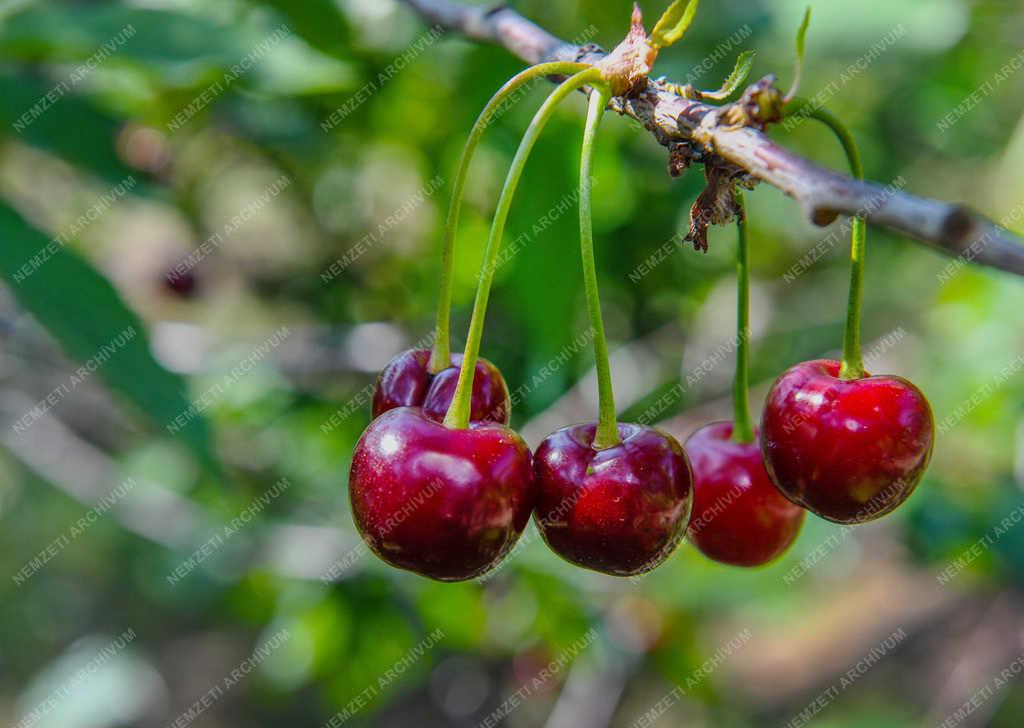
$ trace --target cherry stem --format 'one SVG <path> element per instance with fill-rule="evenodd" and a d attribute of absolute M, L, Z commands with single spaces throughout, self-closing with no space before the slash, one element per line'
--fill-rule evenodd
<path fill-rule="evenodd" d="M 864 220 L 858 216 L 854 218 L 852 226 L 850 290 L 847 314 L 843 353 L 839 375 L 841 379 L 852 380 L 862 378 L 866 374 L 863 361 L 861 346 L 861 317 L 865 255 L 866 229 Z"/>
<path fill-rule="evenodd" d="M 526 69 L 512 77 L 494 94 L 476 120 L 459 159 L 446 221 L 442 252 L 442 264 L 436 322 L 436 336 L 429 365 L 430 372 L 435 374 L 450 366 L 450 317 L 452 298 L 455 241 L 465 186 L 474 153 L 486 129 L 492 122 L 503 104 L 510 96 L 527 83 L 535 79 L 551 75 L 571 75 L 587 68 L 586 64 L 567 62 L 541 63 Z"/>
<path fill-rule="evenodd" d="M 474 371 L 478 356 L 490 290 L 496 268 L 496 264 L 512 200 L 531 150 L 559 103 L 576 90 L 600 78 L 600 69 L 588 68 L 565 81 L 547 98 L 533 118 L 522 139 L 514 157 L 500 194 L 485 252 L 462 363 L 453 401 L 443 422 L 449 428 L 466 429 L 469 424 Z"/>
<path fill-rule="evenodd" d="M 862 215 L 855 215 L 852 222 L 851 245 L 851 264 L 850 285 L 842 359 L 839 377 L 848 380 L 860 379 L 866 375 L 863 360 L 861 341 L 861 321 L 866 240 L 866 224 Z M 786 107 L 785 116 L 799 115 L 817 120 L 831 129 L 843 147 L 852 175 L 858 179 L 864 179 L 863 169 L 857 145 L 850 132 L 838 117 L 825 109 L 804 99 L 795 99 Z"/>
<path fill-rule="evenodd" d="M 598 383 L 599 403 L 599 417 L 593 444 L 594 449 L 601 449 L 616 445 L 620 442 L 618 431 L 607 344 L 601 309 L 594 250 L 592 220 L 592 170 L 596 133 L 605 109 L 611 97 L 610 86 L 596 83 L 590 97 L 582 145 L 579 189 L 580 243 L 584 286 L 593 339 L 593 345 Z"/>
<path fill-rule="evenodd" d="M 737 189 L 735 198 L 739 209 L 737 219 L 738 242 L 737 248 L 737 343 L 736 364 L 733 389 L 734 422 L 732 439 L 739 443 L 753 443 L 755 436 L 749 404 L 749 380 L 748 376 L 750 335 L 749 312 L 749 276 L 747 224 L 743 193 Z"/>

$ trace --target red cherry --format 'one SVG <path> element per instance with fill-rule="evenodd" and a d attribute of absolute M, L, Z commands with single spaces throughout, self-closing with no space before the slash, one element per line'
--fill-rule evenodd
<path fill-rule="evenodd" d="M 197 285 L 197 278 L 194 272 L 190 270 L 179 272 L 175 270 L 170 270 L 164 274 L 163 283 L 167 290 L 172 293 L 183 298 L 188 298 L 192 296 L 196 293 Z"/>
<path fill-rule="evenodd" d="M 693 469 L 694 485 L 693 510 L 686 537 L 709 559 L 736 566 L 757 566 L 769 563 L 787 550 L 797 537 L 804 519 L 805 511 L 781 495 L 770 479 L 765 469 L 757 442 L 741 443 L 732 440 L 733 423 L 724 421 L 709 424 L 692 434 L 685 444 Z"/>
<path fill-rule="evenodd" d="M 854 380 L 839 379 L 840 362 L 818 359 L 796 365 L 781 375 L 768 394 L 762 421 L 761 446 L 766 467 L 775 484 L 787 498 L 826 519 L 840 523 L 858 523 L 872 520 L 892 511 L 909 497 L 922 478 L 930 458 L 934 439 L 934 420 L 929 403 L 921 391 L 908 381 L 897 376 L 867 376 Z"/>
<path fill-rule="evenodd" d="M 372 416 L 377 417 L 389 410 L 405 406 L 423 406 L 427 413 L 439 421 L 443 419 L 452 400 L 463 354 L 451 354 L 451 366 L 435 376 L 429 372 L 430 349 L 411 349 L 399 353 L 383 369 L 378 379 L 372 403 Z M 471 409 L 471 421 L 484 420 L 508 425 L 510 412 L 510 400 L 506 383 L 497 367 L 486 359 L 479 358 L 475 370 Z M 436 391 L 432 391 L 432 383 L 441 379 Z"/>
<path fill-rule="evenodd" d="M 488 421 L 508 425 L 511 406 L 508 389 L 504 379 L 497 367 L 486 359 L 479 358 L 474 373 L 470 421 Z M 462 354 L 452 355 L 453 366 L 435 375 L 432 383 L 424 399 L 422 407 L 425 414 L 438 421 L 443 420 L 453 400 L 461 368 Z"/>
<path fill-rule="evenodd" d="M 421 405 L 429 388 L 432 378 L 428 368 L 431 352 L 426 349 L 409 349 L 398 354 L 386 365 L 379 375 L 372 403 L 372 414 L 375 418 L 387 411 L 399 407 Z"/>
<path fill-rule="evenodd" d="M 653 428 L 630 424 L 619 424 L 620 444 L 598 450 L 593 445 L 597 424 L 591 423 L 561 428 L 547 437 L 537 450 L 534 462 L 534 478 L 538 491 L 535 521 L 549 547 L 569 562 L 611 575 L 626 576 L 652 570 L 669 556 L 684 535 L 692 500 L 692 477 L 685 451 L 674 438 Z"/>
<path fill-rule="evenodd" d="M 390 410 L 370 423 L 357 444 L 348 481 L 354 521 L 370 548 L 388 564 L 445 582 L 475 578 L 497 564 L 512 549 L 528 521 L 534 502 L 530 450 L 516 433 L 500 424 L 476 422 L 467 429 L 450 429 L 426 416 L 417 408 L 403 407 Z"/>

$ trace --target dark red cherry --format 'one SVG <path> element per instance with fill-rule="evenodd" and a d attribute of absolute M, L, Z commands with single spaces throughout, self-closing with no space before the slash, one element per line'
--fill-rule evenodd
<path fill-rule="evenodd" d="M 168 291 L 183 298 L 188 298 L 196 293 L 197 283 L 197 279 L 195 273 L 190 270 L 180 272 L 172 269 L 165 273 L 163 280 L 164 285 Z"/>
<path fill-rule="evenodd" d="M 508 389 L 503 376 L 494 364 L 480 357 L 477 362 L 474 374 L 470 421 L 488 421 L 508 425 L 511 405 Z M 443 420 L 453 400 L 461 368 L 462 354 L 452 355 L 454 366 L 439 373 L 434 378 L 422 404 L 424 414 L 439 421 Z"/>
<path fill-rule="evenodd" d="M 857 523 L 872 520 L 888 513 L 906 501 L 920 481 L 930 460 L 934 438 L 934 420 L 930 406 L 923 393 L 907 380 L 894 376 L 867 376 L 854 380 L 839 379 L 839 361 L 818 360 L 798 364 L 781 375 L 768 394 L 761 425 L 761 447 L 766 467 L 775 484 L 787 498 L 826 519 L 841 523 Z"/>
<path fill-rule="evenodd" d="M 571 563 L 608 574 L 626 576 L 652 570 L 670 555 L 685 533 L 692 497 L 692 477 L 685 451 L 673 437 L 655 429 L 632 424 L 619 424 L 620 444 L 599 450 L 592 447 L 597 426 L 592 423 L 561 428 L 547 437 L 538 448 L 534 461 L 534 476 L 538 497 L 534 520 L 550 548 Z"/>
<path fill-rule="evenodd" d="M 398 354 L 386 365 L 379 375 L 372 403 L 372 416 L 376 417 L 391 409 L 406 406 L 421 406 L 433 378 L 428 369 L 431 351 L 427 349 L 409 349 Z"/>
<path fill-rule="evenodd" d="M 349 477 L 350 499 L 354 521 L 370 548 L 388 564 L 439 580 L 454 581 L 476 578 L 501 561 L 515 545 L 529 518 L 534 502 L 530 451 L 520 437 L 507 427 L 493 423 L 474 423 L 467 429 L 450 429 L 422 414 L 421 409 L 401 407 L 386 412 L 368 425 L 356 446 Z"/>
<path fill-rule="evenodd" d="M 426 349 L 411 349 L 399 353 L 383 369 L 378 379 L 372 403 L 372 416 L 376 417 L 393 408 L 405 406 L 427 407 L 428 394 L 430 398 L 428 414 L 442 421 L 452 399 L 462 359 L 462 354 L 451 354 L 451 366 L 436 375 L 430 374 L 429 365 L 431 351 Z M 495 365 L 483 358 L 479 358 L 475 372 L 471 409 L 471 419 L 492 421 L 501 424 L 508 424 L 510 411 L 510 400 L 506 383 Z M 431 386 L 438 377 L 442 380 L 437 392 L 431 395 Z"/>
<path fill-rule="evenodd" d="M 756 442 L 740 443 L 732 440 L 733 422 L 710 423 L 692 434 L 685 445 L 693 470 L 694 490 L 693 510 L 687 531 L 687 538 L 708 558 L 734 566 L 757 566 L 769 563 L 786 551 L 797 537 L 804 519 L 805 511 L 782 496 L 770 479 L 763 463 L 759 446 Z"/>

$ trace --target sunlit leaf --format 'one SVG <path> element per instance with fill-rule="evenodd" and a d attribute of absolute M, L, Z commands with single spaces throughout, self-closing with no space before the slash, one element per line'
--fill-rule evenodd
<path fill-rule="evenodd" d="M 650 36 L 650 44 L 656 48 L 665 47 L 672 45 L 683 37 L 693 21 L 699 4 L 699 0 L 675 0 L 672 4 L 663 14 L 656 24 Z"/>
<path fill-rule="evenodd" d="M 802 22 L 797 32 L 795 44 L 796 52 L 796 56 L 794 78 L 791 88 L 786 95 L 786 99 L 790 99 L 795 96 L 799 88 L 802 72 L 802 68 L 805 51 L 805 38 L 811 15 L 811 6 L 807 6 Z"/>

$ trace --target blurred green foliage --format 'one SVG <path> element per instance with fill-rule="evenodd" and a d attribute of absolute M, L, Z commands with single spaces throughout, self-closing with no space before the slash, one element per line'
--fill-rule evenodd
<path fill-rule="evenodd" d="M 507 726 L 542 725 L 569 682 L 617 697 L 609 724 L 627 726 L 695 674 L 727 639 L 749 627 L 753 638 L 678 700 L 658 725 L 784 725 L 892 630 L 904 625 L 913 638 L 827 706 L 815 726 L 912 726 L 945 718 L 949 674 L 975 646 L 970 628 L 992 622 L 1006 599 L 1016 606 L 1024 572 L 1024 529 L 993 530 L 1021 505 L 1023 377 L 999 374 L 1024 352 L 1024 287 L 1014 278 L 969 267 L 943 279 L 948 258 L 880 231 L 870 231 L 864 335 L 869 342 L 902 327 L 906 335 L 874 365 L 911 378 L 930 396 L 941 430 L 930 474 L 905 509 L 847 536 L 813 519 L 790 554 L 764 570 L 739 571 L 708 563 L 687 546 L 639 585 L 581 572 L 550 555 L 531 526 L 521 552 L 484 584 L 439 585 L 393 571 L 365 553 L 332 584 L 318 579 L 337 557 L 360 552 L 346 503 L 348 457 L 370 414 L 366 388 L 389 355 L 425 335 L 432 322 L 446 190 L 466 133 L 493 90 L 522 65 L 503 50 L 448 37 L 431 40 L 419 19 L 393 0 L 28 2 L 0 8 L 0 267 L 7 289 L 0 289 L 0 574 L 0 673 L 0 716 L 15 725 L 128 628 L 138 636 L 82 690 L 70 691 L 35 726 L 168 725 L 282 628 L 290 635 L 195 725 L 320 725 L 365 697 L 351 725 L 475 725 L 594 628 L 598 639 L 507 717 Z M 815 5 L 800 94 L 823 92 L 860 142 L 868 177 L 886 183 L 902 175 L 914 193 L 966 202 L 1020 232 L 1024 151 L 1020 102 L 1024 74 L 1011 75 L 946 131 L 937 123 L 1018 54 L 1024 13 L 996 0 L 873 0 Z M 688 225 L 687 210 L 703 184 L 698 168 L 670 179 L 664 149 L 624 120 L 609 114 L 596 147 L 595 231 L 608 336 L 621 355 L 623 414 L 638 417 L 732 334 L 733 229 L 713 230 L 706 256 L 679 245 L 639 281 L 628 275 Z M 506 239 L 527 241 L 498 273 L 482 352 L 500 366 L 515 391 L 586 329 L 574 209 L 535 227 L 575 186 L 584 105 L 576 99 L 560 112 L 538 144 L 519 191 Z M 792 201 L 765 187 L 749 194 L 754 284 L 754 397 L 789 364 L 838 349 L 845 306 L 845 240 L 790 283 L 782 276 L 827 233 L 808 224 Z M 742 50 L 757 50 L 752 79 L 774 71 L 786 88 L 804 1 L 705 2 L 685 40 L 662 54 L 655 73 L 716 89 Z M 505 169 L 543 91 L 536 88 L 490 128 L 473 169 L 457 254 L 454 331 L 465 331 L 490 215 Z M 565 39 L 593 26 L 596 42 L 610 48 L 625 31 L 630 2 L 521 0 L 515 8 Z M 517 402 L 512 424 L 529 428 L 550 412 L 596 413 L 584 350 Z M 729 360 L 660 413 L 680 435 L 702 418 L 728 416 Z M 96 371 L 100 378 L 74 387 L 23 433 L 11 427 L 121 330 L 137 323 L 140 335 Z M 821 163 L 844 169 L 842 154 L 827 131 L 805 124 L 772 136 Z M 168 576 L 283 477 L 290 485 L 177 582 Z M 985 704 L 991 726 L 1018 726 L 1024 692 L 1014 683 Z M 139 485 L 74 538 L 70 530 L 106 492 L 129 477 Z M 21 284 L 13 272 L 70 228 L 68 246 Z M 164 283 L 168 270 L 194 256 L 195 293 L 179 296 Z M 83 226 L 75 222 L 128 176 L 139 184 Z M 444 636 L 391 683 L 379 680 L 437 629 Z M 175 438 L 164 426 L 209 391 L 217 393 Z M 985 537 L 992 542 L 946 584 L 935 578 Z M 439 174 L 446 183 L 399 219 L 395 213 Z M 973 691 L 1013 658 L 1012 650 L 970 677 Z M 858 61 L 895 28 L 899 37 L 860 69 Z M 26 575 L 24 569 L 63 536 L 69 543 Z M 360 245 L 367 248 L 335 277 L 322 274 Z M 282 345 L 258 356 L 259 345 L 285 326 Z M 344 107 L 345 119 L 325 130 L 324 122 Z M 892 595 L 892 611 L 878 609 L 879 594 Z M 278 194 L 265 193 L 283 175 L 289 184 Z M 662 4 L 646 1 L 649 26 Z"/>

